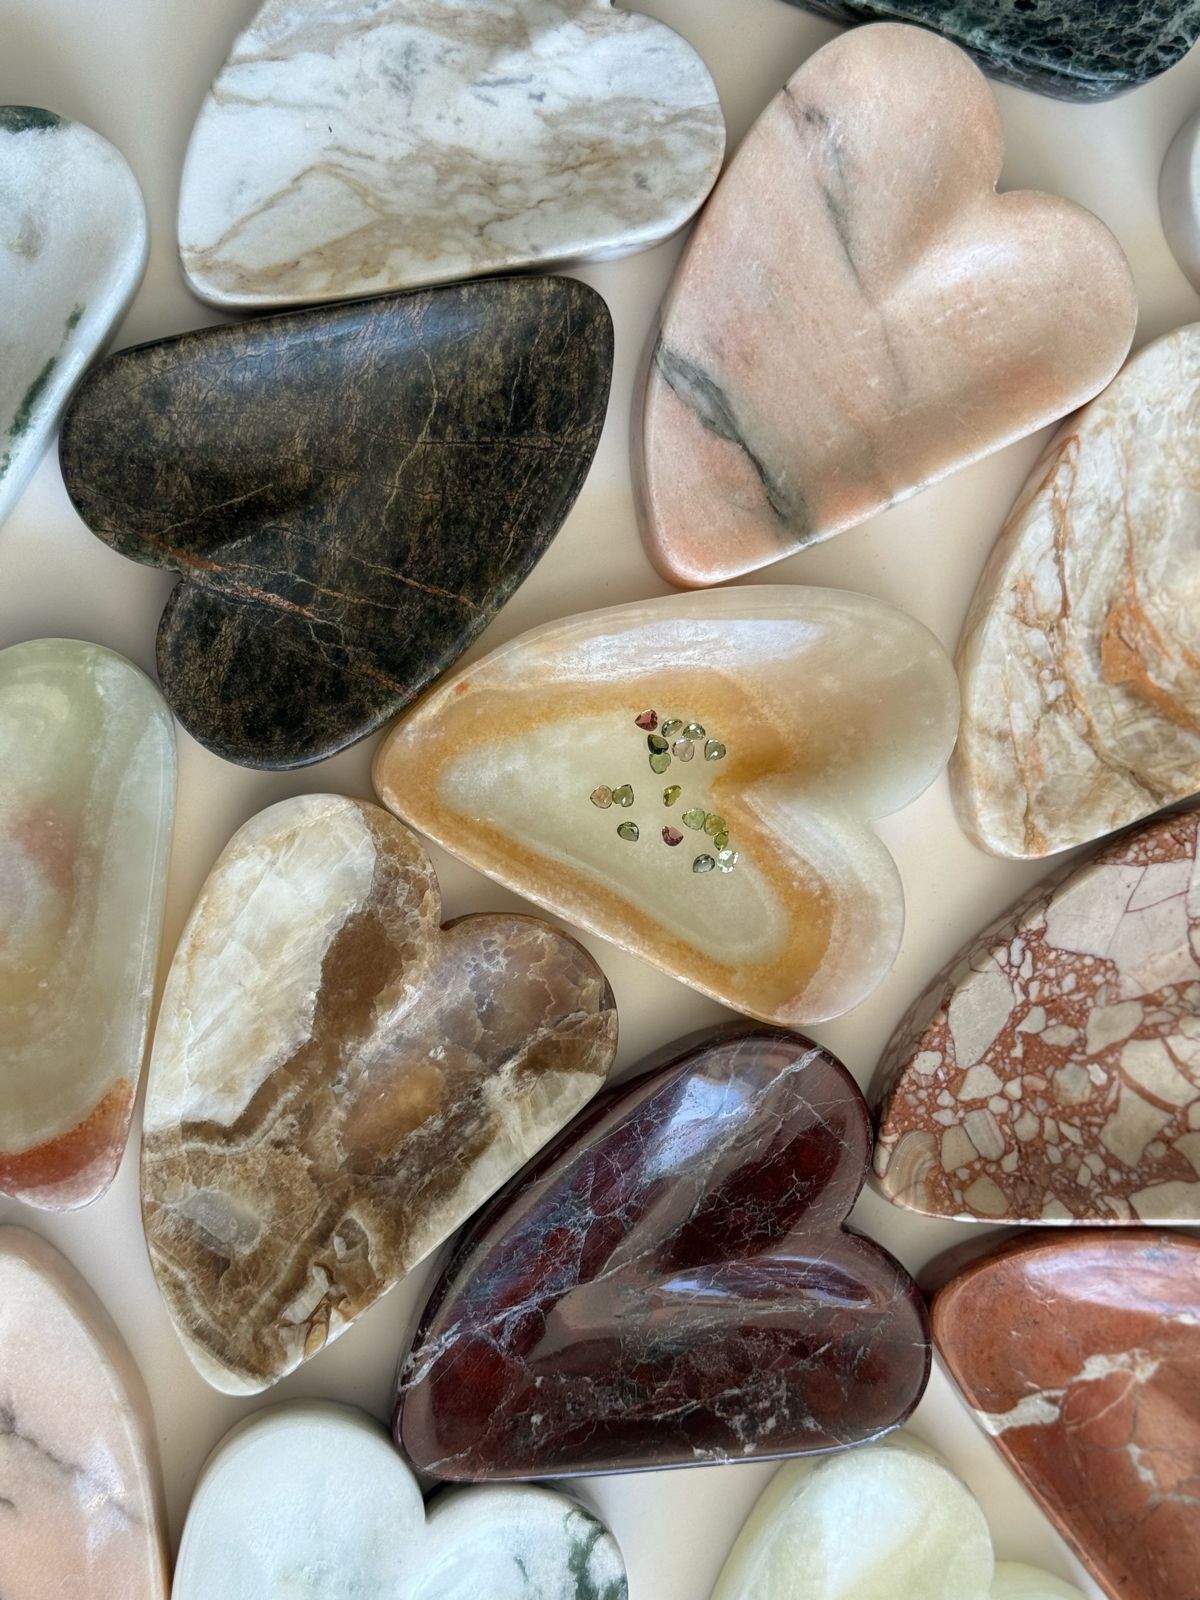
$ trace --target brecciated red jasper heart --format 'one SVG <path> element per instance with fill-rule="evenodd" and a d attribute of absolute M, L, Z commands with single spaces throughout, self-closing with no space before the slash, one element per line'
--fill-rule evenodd
<path fill-rule="evenodd" d="M 1112 1600 L 1195 1600 L 1200 1594 L 1200 1239 L 1180 1233 L 1096 1230 L 1061 1236 L 1035 1235 L 968 1268 L 941 1291 L 933 1305 L 934 1343 L 982 1425 Z"/>
<path fill-rule="evenodd" d="M 869 1111 L 853 1079 L 833 1056 L 804 1038 L 774 1030 L 736 1028 L 678 1045 L 669 1060 L 600 1099 L 469 1228 L 431 1297 L 398 1381 L 393 1431 L 415 1466 L 449 1481 L 582 1474 L 816 1453 L 875 1438 L 904 1421 L 923 1394 L 930 1362 L 926 1316 L 918 1291 L 896 1260 L 842 1225 L 863 1183 L 870 1152 Z"/>

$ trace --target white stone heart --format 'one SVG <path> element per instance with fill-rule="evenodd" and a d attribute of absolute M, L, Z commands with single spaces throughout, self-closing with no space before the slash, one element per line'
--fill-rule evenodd
<path fill-rule="evenodd" d="M 145 210 L 138 182 L 119 151 L 90 129 L 36 108 L 0 106 L 0 302 L 5 307 L 0 335 L 0 522 L 8 514 L 37 463 L 72 388 L 128 306 L 142 278 L 149 248 Z"/>
<path fill-rule="evenodd" d="M 1184 123 L 1170 146 L 1160 174 L 1159 191 L 1160 210 L 1164 233 L 1180 267 L 1195 288 L 1200 289 L 1200 112 L 1196 112 Z"/>
<path fill-rule="evenodd" d="M 267 0 L 237 41 L 202 108 L 188 151 L 181 187 L 179 233 L 182 266 L 196 294 L 217 306 L 250 308 L 290 305 L 372 294 L 517 268 L 625 253 L 657 243 L 682 227 L 703 201 L 720 170 L 725 130 L 716 89 L 702 61 L 681 37 L 647 17 L 613 9 L 610 0 L 346 0 Z"/>
<path fill-rule="evenodd" d="M 360 1412 L 321 1402 L 302 1402 L 261 1412 L 232 1431 L 219 1445 L 201 1475 L 187 1516 L 173 1590 L 173 1600 L 627 1600 L 624 1564 L 612 1535 L 574 1499 L 542 1488 L 506 1486 L 451 1491 L 437 1495 L 426 1514 L 419 1487 L 380 1425 Z"/>
<path fill-rule="evenodd" d="M 900 1432 L 880 1442 L 837 1455 L 791 1462 L 779 1470 L 751 1513 L 721 1573 L 710 1600 L 1084 1600 L 1079 1590 L 1033 1568 L 995 1566 L 990 1530 L 976 1499 L 933 1451 L 912 1436 Z"/>

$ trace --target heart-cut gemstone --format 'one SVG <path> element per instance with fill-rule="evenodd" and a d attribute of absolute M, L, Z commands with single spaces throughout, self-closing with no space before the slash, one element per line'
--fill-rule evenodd
<path fill-rule="evenodd" d="M 467 1230 L 426 1306 L 410 1355 L 400 1368 L 394 1426 L 397 1440 L 417 1469 L 451 1480 L 556 1476 L 815 1453 L 861 1443 L 899 1425 L 918 1404 L 930 1368 L 921 1295 L 895 1259 L 842 1225 L 864 1181 L 870 1153 L 869 1113 L 853 1079 L 831 1054 L 795 1034 L 738 1028 L 688 1042 L 668 1062 L 606 1095 Z"/>
<path fill-rule="evenodd" d="M 317 1352 L 453 1231 L 581 1108 L 602 1084 L 616 1049 L 616 1015 L 607 980 L 582 947 L 540 920 L 518 915 L 468 915 L 441 928 L 437 875 L 416 837 L 376 806 L 319 794 L 286 800 L 257 815 L 236 834 L 209 875 L 182 936 L 166 985 L 151 1058 L 142 1153 L 143 1213 L 152 1266 L 187 1353 L 210 1384 L 231 1394 L 260 1391 Z"/>
<path fill-rule="evenodd" d="M 1107 384 L 1128 351 L 1137 316 L 1129 264 L 1104 224 L 1069 201 L 1034 192 L 995 194 L 1005 147 L 994 94 L 966 54 L 924 29 L 883 24 L 849 33 L 816 52 L 761 115 L 728 167 L 693 234 L 663 306 L 660 334 L 650 359 L 640 431 L 642 521 L 651 556 L 671 581 L 710 585 L 763 566 L 863 521 L 928 484 L 1072 411 Z"/>
<path fill-rule="evenodd" d="M 1200 4 L 1195 0 L 1024 0 L 854 0 L 791 0 L 819 14 L 847 23 L 884 21 L 914 23 L 933 28 L 970 52 L 989 75 L 1034 91 L 1072 101 L 1103 101 L 1142 85 L 1179 62 L 1200 34 Z"/>
<path fill-rule="evenodd" d="M 142 1066 L 156 971 L 175 803 L 176 756 L 172 718 L 154 685 L 130 662 L 101 646 L 70 640 L 36 640 L 0 651 L 0 1128 L 0 1192 L 50 1210 L 72 1209 L 90 1203 L 112 1183 L 125 1147 Z"/>
<path fill-rule="evenodd" d="M 717 178 L 724 150 L 724 124 L 716 88 L 700 58 L 678 34 L 645 16 L 613 8 L 610 0 L 376 0 L 367 10 L 341 0 L 266 0 L 237 40 L 200 112 L 183 169 L 179 215 L 180 257 L 195 293 L 222 307 L 248 309 L 334 300 L 645 248 L 670 236 L 689 220 Z"/>
<path fill-rule="evenodd" d="M 904 1432 L 877 1443 L 821 1460 L 792 1462 L 780 1469 L 753 1510 L 723 1568 L 711 1600 L 1084 1600 L 1078 1589 L 1048 1574 L 1026 1567 L 995 1563 L 991 1535 L 983 1511 L 966 1486 L 928 1446 Z"/>
<path fill-rule="evenodd" d="M 418 1485 L 375 1420 L 356 1410 L 318 1401 L 304 1401 L 267 1409 L 235 1427 L 217 1447 L 204 1469 L 187 1512 L 172 1600 L 390 1600 L 627 1600 L 628 1588 L 621 1553 L 608 1529 L 578 1501 L 548 1489 L 520 1486 L 491 1487 L 437 1493 L 426 1512 Z"/>
<path fill-rule="evenodd" d="M 9 1600 L 38 1600 L 70 1596 L 115 1600 L 166 1600 L 168 1592 L 165 1530 L 154 1429 L 145 1388 L 121 1337 L 87 1286 L 63 1257 L 31 1232 L 7 1226 L 0 1231 L 0 1592 Z"/>
<path fill-rule="evenodd" d="M 1194 287 L 1200 288 L 1200 112 L 1190 117 L 1180 129 L 1169 149 L 1160 173 L 1159 200 L 1163 230 L 1177 262 Z"/>
<path fill-rule="evenodd" d="M 1197 557 L 1195 504 L 1200 493 L 1200 323 L 1177 330 L 1140 351 L 1111 385 L 1054 437 L 1014 505 L 975 592 L 957 654 L 963 698 L 963 731 L 950 769 L 959 820 L 974 840 L 994 855 L 1038 858 L 1093 840 L 1200 790 L 1200 616 L 1192 600 Z"/>
<path fill-rule="evenodd" d="M 496 281 L 203 330 L 117 354 L 90 376 L 65 416 L 61 455 L 67 490 L 91 529 L 126 556 L 182 574 L 158 626 L 158 668 L 165 695 L 190 733 L 219 755 L 251 766 L 289 767 L 320 759 L 374 730 L 457 658 L 527 576 L 558 530 L 587 474 L 604 420 L 612 363 L 612 324 L 602 299 L 579 281 L 547 278 Z"/>
<path fill-rule="evenodd" d="M 0 105 L 0 299 L 4 307 L 4 330 L 0 338 L 0 522 L 8 514 L 39 460 L 73 386 L 127 308 L 141 280 L 147 259 L 148 237 L 144 202 L 131 169 L 116 149 L 91 129 L 35 107 Z"/>
<path fill-rule="evenodd" d="M 980 1423 L 1108 1595 L 1120 1600 L 1180 1600 L 1200 1593 L 1200 1543 L 1195 1536 L 1200 1489 L 1200 1238 L 1138 1230 L 1038 1236 L 975 1264 L 949 1283 L 933 1301 L 935 1345 Z"/>
<path fill-rule="evenodd" d="M 783 1025 L 814 1021 L 847 1011 L 873 989 L 891 967 L 902 931 L 903 897 L 895 866 L 868 821 L 901 808 L 932 782 L 947 758 L 957 723 L 957 689 L 950 663 L 927 630 L 890 606 L 857 593 L 765 586 L 667 597 L 551 623 L 507 644 L 434 692 L 392 730 L 375 759 L 375 782 L 384 803 L 473 865 L 577 924 L 603 935 L 738 1010 Z M 679 723 L 666 769 L 648 751 L 636 719 L 649 704 L 665 725 Z M 594 802 L 597 783 L 610 786 L 619 814 Z M 617 833 L 625 821 L 638 825 L 637 843 Z M 722 745 L 720 759 L 704 758 L 709 739 Z M 683 833 L 673 848 L 663 829 Z"/>
<path fill-rule="evenodd" d="M 874 1093 L 879 1109 L 875 1172 L 889 1200 L 926 1214 L 989 1222 L 1200 1222 L 1200 814 L 1159 818 L 1040 887 L 965 948 L 915 1001 L 884 1052 Z"/>

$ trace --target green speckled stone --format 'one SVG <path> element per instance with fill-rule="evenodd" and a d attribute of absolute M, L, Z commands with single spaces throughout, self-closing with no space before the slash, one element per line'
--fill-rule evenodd
<path fill-rule="evenodd" d="M 860 0 L 791 0 L 819 14 L 847 24 L 891 21 L 928 26 L 971 53 L 986 73 L 1002 81 L 1059 98 L 1078 101 L 1103 101 L 1142 85 L 1178 63 L 1200 36 L 1200 0 Z"/>
<path fill-rule="evenodd" d="M 320 760 L 373 731 L 415 697 L 469 646 L 531 570 L 562 524 L 586 476 L 603 426 L 611 373 L 613 328 L 603 299 L 574 279 L 534 277 L 490 281 L 212 327 L 118 353 L 89 376 L 65 416 L 61 450 L 64 480 L 78 512 L 97 535 L 127 557 L 180 574 L 158 627 L 157 660 L 163 692 L 188 731 L 217 755 L 251 767 L 288 768 Z"/>

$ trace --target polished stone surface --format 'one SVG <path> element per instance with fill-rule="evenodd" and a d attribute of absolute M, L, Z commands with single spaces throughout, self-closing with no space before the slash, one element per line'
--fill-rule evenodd
<path fill-rule="evenodd" d="M 1196 1537 L 1200 1479 L 1200 1238 L 1138 1230 L 1053 1236 L 1037 1235 L 964 1271 L 934 1298 L 933 1319 L 936 1347 L 983 1428 L 1112 1600 L 1181 1600 L 1200 1593 L 1200 1541 Z"/>
<path fill-rule="evenodd" d="M 963 729 L 950 769 L 955 805 L 964 829 L 981 847 L 1004 857 L 1038 858 L 1093 840 L 1200 790 L 1200 610 L 1196 607 L 1196 505 L 1200 492 L 1200 323 L 1162 337 L 1139 352 L 1106 391 L 1070 421 L 1050 443 L 1010 513 L 972 599 L 957 655 L 963 698 Z"/>
<path fill-rule="evenodd" d="M 1101 101 L 1145 84 L 1179 62 L 1200 34 L 1200 4 L 1195 0 L 848 0 L 792 0 L 824 16 L 850 23 L 881 21 L 918 23 L 933 28 L 971 53 L 989 75 L 1034 91 L 1073 101 Z"/>
<path fill-rule="evenodd" d="M 710 1600 L 1084 1600 L 1078 1589 L 1046 1573 L 994 1561 L 992 1538 L 982 1509 L 965 1485 L 929 1447 L 908 1432 L 826 1459 L 788 1463 L 775 1475 L 738 1536 Z"/>
<path fill-rule="evenodd" d="M 0 106 L 0 301 L 5 309 L 0 334 L 0 522 L 11 510 L 49 442 L 71 390 L 125 312 L 141 280 L 147 260 L 148 238 L 144 202 L 135 177 L 119 151 L 91 129 L 35 107 Z"/>
<path fill-rule="evenodd" d="M 1164 233 L 1180 267 L 1196 289 L 1200 289 L 1200 113 L 1195 113 L 1183 124 L 1168 150 L 1160 173 L 1159 188 L 1160 212 Z"/>
<path fill-rule="evenodd" d="M 678 1044 L 664 1063 L 603 1097 L 466 1231 L 431 1296 L 398 1382 L 394 1430 L 403 1450 L 418 1469 L 451 1480 L 555 1476 L 765 1458 L 838 1449 L 878 1436 L 905 1420 L 920 1398 L 930 1369 L 924 1306 L 916 1287 L 890 1255 L 842 1226 L 864 1180 L 870 1156 L 869 1114 L 853 1079 L 833 1056 L 794 1034 L 736 1027 Z"/>
<path fill-rule="evenodd" d="M 61 454 L 67 490 L 92 531 L 126 556 L 181 574 L 159 624 L 157 651 L 163 691 L 188 731 L 218 755 L 253 767 L 290 767 L 318 760 L 376 729 L 465 651 L 532 569 L 565 519 L 590 466 L 604 420 L 611 370 L 613 329 L 603 300 L 576 280 L 530 278 L 497 281 L 201 330 L 112 356 L 83 386 L 65 418 Z"/>
<path fill-rule="evenodd" d="M 267 1410 L 236 1426 L 218 1446 L 201 1475 L 187 1515 L 172 1600 L 628 1600 L 624 1564 L 614 1539 L 601 1522 L 568 1496 L 540 1488 L 510 1487 L 437 1493 L 426 1512 L 418 1484 L 375 1419 L 352 1409 L 310 1399 Z"/>
<path fill-rule="evenodd" d="M 172 717 L 153 683 L 130 662 L 101 646 L 73 640 L 36 640 L 0 650 L 0 1192 L 45 1209 L 66 1210 L 89 1204 L 107 1189 L 117 1170 L 127 1141 L 142 1065 L 157 966 L 175 802 L 176 755 Z"/>
<path fill-rule="evenodd" d="M 651 18 L 611 7 L 610 0 L 376 0 L 366 9 L 350 0 L 266 0 L 238 39 L 200 111 L 184 165 L 179 210 L 180 258 L 195 293 L 223 308 L 258 309 L 341 299 L 646 248 L 677 232 L 697 210 L 718 175 L 724 150 L 724 123 L 715 85 L 699 55 L 679 36 Z"/>
<path fill-rule="evenodd" d="M 1116 372 L 1130 345 L 1136 318 L 1135 288 L 1121 248 L 1101 222 L 1069 201 L 1033 192 L 995 194 L 1005 146 L 995 95 L 966 55 L 925 29 L 883 25 L 848 32 L 813 55 L 765 110 L 736 153 L 694 231 L 664 303 L 638 430 L 641 518 L 650 556 L 669 581 L 708 585 L 762 567 L 861 522 L 944 476 L 1059 418 L 1096 394 Z"/>
<path fill-rule="evenodd" d="M 870 827 L 870 820 L 897 811 L 927 787 L 944 764 L 957 727 L 956 685 L 948 661 L 930 632 L 894 608 L 861 594 L 790 586 L 737 589 L 641 602 L 551 623 L 506 644 L 432 693 L 388 734 L 375 759 L 375 784 L 386 805 L 473 865 L 574 923 L 604 936 L 741 1012 L 784 1024 L 816 1021 L 848 1010 L 880 983 L 895 957 L 903 923 L 903 897 L 896 866 Z"/>
<path fill-rule="evenodd" d="M 0 1595 L 13 1600 L 168 1600 L 166 1528 L 162 1507 L 154 1427 L 144 1386 L 121 1337 L 88 1287 L 61 1255 L 38 1237 L 19 1228 L 0 1227 Z"/>
<path fill-rule="evenodd" d="M 1159 819 L 1125 835 L 1035 891 L 963 949 L 920 995 L 898 1026 L 881 1060 L 873 1095 L 879 1110 L 874 1171 L 887 1198 L 919 1212 L 971 1221 L 1200 1223 L 1200 812 Z"/>
<path fill-rule="evenodd" d="M 415 836 L 376 806 L 318 794 L 285 800 L 254 817 L 236 834 L 211 871 L 184 930 L 165 988 L 150 1065 L 142 1155 L 143 1214 L 153 1269 L 187 1353 L 207 1381 L 230 1394 L 259 1392 L 313 1355 L 457 1228 L 598 1091 L 614 1057 L 617 1024 L 612 994 L 601 971 L 577 942 L 531 916 L 475 914 L 440 927 L 440 892 L 432 864 Z"/>

